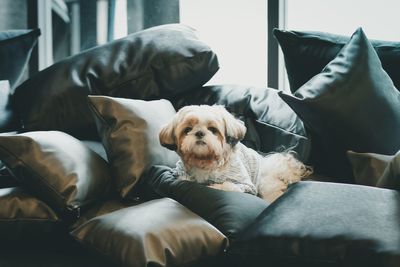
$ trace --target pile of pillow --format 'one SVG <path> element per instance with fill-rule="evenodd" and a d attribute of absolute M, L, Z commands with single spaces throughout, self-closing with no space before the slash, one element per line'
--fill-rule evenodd
<path fill-rule="evenodd" d="M 0 159 L 7 167 L 20 187 L 2 189 L 0 193 L 0 203 L 3 208 L 0 226 L 3 240 L 21 241 L 46 236 L 55 236 L 69 227 L 74 238 L 81 243 L 105 255 L 115 263 L 132 266 L 141 266 L 147 262 L 158 262 L 162 265 L 184 266 L 195 261 L 219 254 L 227 245 L 227 238 L 212 225 L 177 202 L 166 198 L 146 202 L 140 199 L 139 181 L 153 164 L 175 166 L 177 155 L 161 146 L 158 141 L 158 130 L 176 113 L 174 108 L 168 100 L 154 100 L 199 88 L 210 79 L 219 68 L 217 57 L 210 47 L 198 39 L 194 29 L 180 24 L 170 24 L 147 29 L 101 46 L 93 48 L 54 64 L 17 86 L 18 75 L 3 72 L 8 82 L 2 84 L 1 91 L 7 98 L 3 105 L 6 111 L 12 103 L 12 111 L 17 114 L 16 127 L 3 126 L 2 130 L 14 130 L 18 132 L 4 132 L 0 134 Z M 38 29 L 24 39 L 33 39 L 21 65 L 25 64 L 36 41 Z M 5 43 L 0 38 L 0 51 L 5 52 L 15 35 L 7 33 L 10 38 Z M 104 239 L 110 232 L 115 241 Z M 118 242 L 124 249 L 108 245 Z M 24 55 L 22 43 L 18 53 Z M 38 230 L 33 234 L 27 234 L 31 230 Z M 163 248 L 155 252 L 154 246 Z M 189 231 L 190 235 L 178 234 Z"/>
<path fill-rule="evenodd" d="M 310 159 L 310 163 L 315 166 L 316 172 L 333 177 L 338 181 L 345 182 L 354 182 L 354 176 L 351 164 L 345 153 L 349 150 L 361 153 L 373 153 L 385 155 L 394 155 L 400 148 L 400 141 L 398 137 L 400 133 L 400 93 L 395 85 L 400 86 L 398 71 L 400 62 L 399 43 L 380 41 L 369 41 L 361 28 L 358 28 L 351 38 L 330 34 L 313 32 L 296 32 L 275 30 L 274 33 L 278 40 L 284 55 L 292 94 L 281 92 L 280 96 L 297 114 L 303 121 L 311 138 L 312 148 Z"/>

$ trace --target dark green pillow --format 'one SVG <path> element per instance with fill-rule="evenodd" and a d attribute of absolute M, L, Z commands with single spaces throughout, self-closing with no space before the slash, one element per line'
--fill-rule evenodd
<path fill-rule="evenodd" d="M 312 146 L 310 161 L 316 172 L 334 177 L 339 181 L 348 182 L 353 182 L 351 166 L 346 156 L 346 151 L 350 150 L 390 155 L 396 153 L 400 148 L 400 93 L 394 86 L 390 78 L 383 69 L 379 57 L 360 27 L 353 35 L 349 42 L 331 62 L 318 74 L 301 87 L 292 95 L 280 92 L 282 98 L 299 116 L 303 121 L 311 134 Z"/>
<path fill-rule="evenodd" d="M 16 85 L 18 85 L 26 67 L 31 55 L 31 53 L 41 33 L 39 29 L 35 29 L 31 30 L 18 30 L 0 31 L 0 80 L 8 80 L 10 84 L 10 88 L 14 89 Z"/>
<path fill-rule="evenodd" d="M 398 190 L 400 190 L 400 151 L 393 155 L 384 155 L 373 153 L 359 153 L 351 151 L 347 151 L 347 155 L 352 165 L 354 175 L 356 183 L 366 185 Z"/>
<path fill-rule="evenodd" d="M 297 31 L 290 31 L 274 29 L 273 33 L 278 41 L 283 53 L 291 91 L 294 92 L 315 75 L 319 73 L 331 60 L 335 58 L 344 45 L 349 41 L 350 37 L 325 32 Z M 400 65 L 400 42 L 394 42 L 379 40 L 371 40 L 372 45 L 376 51 L 382 63 L 383 68 L 391 78 L 398 90 L 400 88 L 400 77 L 399 73 Z"/>
<path fill-rule="evenodd" d="M 228 266 L 266 266 L 267 261 L 270 266 L 333 267 L 400 267 L 400 211 L 399 207 L 400 199 L 400 192 L 393 190 L 346 184 L 319 182 L 300 182 L 291 186 L 285 194 L 266 209 L 253 224 L 243 231 L 227 252 Z"/>
<path fill-rule="evenodd" d="M 376 186 L 379 180 L 393 158 L 393 155 L 384 155 L 373 153 L 360 153 L 352 151 L 347 151 L 347 157 L 349 158 L 353 171 L 355 183 L 365 185 L 372 186 Z"/>

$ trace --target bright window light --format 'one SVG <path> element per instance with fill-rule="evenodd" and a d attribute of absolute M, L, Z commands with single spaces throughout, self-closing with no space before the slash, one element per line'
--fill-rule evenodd
<path fill-rule="evenodd" d="M 200 38 L 208 44 L 216 53 L 218 57 L 220 65 L 220 69 L 208 84 L 239 84 L 265 87 L 267 83 L 267 16 L 267 1 L 263 0 L 200 0 L 180 0 L 180 22 L 194 28 L 198 31 Z"/>
<path fill-rule="evenodd" d="M 398 10 L 400 10 L 400 1 L 396 0 L 386 0 L 382 1 L 368 0 L 337 0 L 333 1 L 309 0 L 286 0 L 287 4 L 286 29 L 322 31 L 345 35 L 351 35 L 357 28 L 361 26 L 369 39 L 375 39 L 400 41 L 400 35 L 398 19 Z"/>
<path fill-rule="evenodd" d="M 114 39 L 122 38 L 123 37 L 127 36 L 127 31 L 128 33 L 127 26 L 127 0 L 116 0 L 115 3 L 115 14 L 114 35 Z"/>

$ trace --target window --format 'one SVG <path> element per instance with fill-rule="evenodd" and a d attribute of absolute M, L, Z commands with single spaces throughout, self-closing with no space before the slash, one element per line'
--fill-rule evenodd
<path fill-rule="evenodd" d="M 350 1 L 346 0 L 325 1 L 317 0 L 283 0 L 280 7 L 283 11 L 284 17 L 282 27 L 289 30 L 310 31 L 321 31 L 350 36 L 358 27 L 362 27 L 368 38 L 373 39 L 400 41 L 400 32 L 398 26 L 398 10 L 400 10 L 400 1 L 396 0 L 375 1 L 369 0 L 354 0 Z M 280 60 L 280 88 L 287 88 L 288 84 L 284 74 L 283 59 L 281 55 Z"/>
<path fill-rule="evenodd" d="M 199 1 L 191 0 L 180 0 L 180 22 L 193 27 L 197 30 L 202 40 L 209 44 L 216 53 L 218 57 L 220 65 L 220 69 L 208 84 L 239 84 L 265 87 L 267 78 L 267 1 L 263 0 L 254 0 L 250 1 L 246 0 L 203 0 Z"/>

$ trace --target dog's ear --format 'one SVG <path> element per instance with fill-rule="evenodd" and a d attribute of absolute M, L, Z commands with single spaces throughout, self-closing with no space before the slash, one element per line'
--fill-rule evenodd
<path fill-rule="evenodd" d="M 162 127 L 159 133 L 159 140 L 161 145 L 171 150 L 176 151 L 177 149 L 176 140 L 174 132 L 174 121 L 171 121 L 171 122 Z"/>
<path fill-rule="evenodd" d="M 226 138 L 226 142 L 232 146 L 234 146 L 240 141 L 244 138 L 246 132 L 246 128 L 244 124 L 241 120 L 237 119 L 222 106 L 217 107 L 220 108 L 223 115 L 223 119 L 225 124 Z"/>

